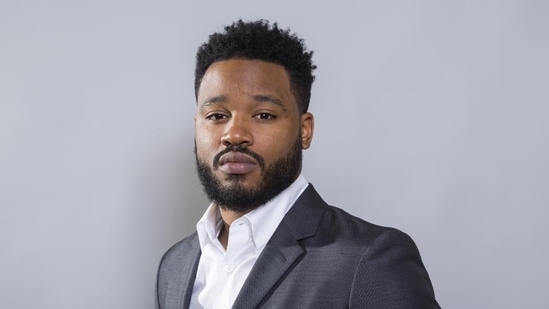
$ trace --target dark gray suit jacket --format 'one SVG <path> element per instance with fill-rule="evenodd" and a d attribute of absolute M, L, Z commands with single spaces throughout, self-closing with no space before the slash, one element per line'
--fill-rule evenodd
<path fill-rule="evenodd" d="M 440 308 L 435 299 L 431 283 L 416 246 L 409 236 L 396 229 L 377 226 L 350 215 L 342 210 L 326 204 L 310 184 L 286 215 L 258 258 L 234 303 L 233 308 L 278 308 L 282 309 L 301 308 L 386 308 L 419 309 Z M 195 233 L 170 248 L 161 260 L 157 280 L 156 306 L 160 309 L 188 309 L 201 252 L 197 235 Z"/>

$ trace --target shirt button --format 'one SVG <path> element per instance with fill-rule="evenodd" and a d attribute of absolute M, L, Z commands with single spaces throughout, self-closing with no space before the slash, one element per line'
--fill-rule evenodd
<path fill-rule="evenodd" d="M 226 265 L 225 267 L 225 271 L 229 273 L 233 271 L 235 269 L 231 266 L 233 265 Z"/>

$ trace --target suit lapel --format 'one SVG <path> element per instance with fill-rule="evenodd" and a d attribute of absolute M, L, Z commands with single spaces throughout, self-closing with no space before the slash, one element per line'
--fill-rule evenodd
<path fill-rule="evenodd" d="M 234 303 L 233 308 L 256 308 L 262 300 L 276 284 L 279 279 L 284 275 L 303 252 L 303 250 L 296 240 L 289 229 L 285 226 L 281 226 L 277 229 L 277 233 L 276 241 L 269 241 L 251 271 Z"/>
<path fill-rule="evenodd" d="M 199 245 L 198 238 L 197 236 L 192 240 L 193 250 L 191 256 L 191 258 L 183 260 L 181 263 L 182 275 L 182 279 L 183 281 L 180 286 L 177 309 L 182 308 L 189 308 L 190 303 L 194 284 L 201 254 L 200 246 Z"/>
<path fill-rule="evenodd" d="M 310 184 L 286 215 L 258 258 L 234 303 L 232 308 L 256 308 L 292 267 L 304 252 L 298 241 L 304 238 L 309 237 L 314 235 L 323 214 L 326 208 L 326 205 Z"/>

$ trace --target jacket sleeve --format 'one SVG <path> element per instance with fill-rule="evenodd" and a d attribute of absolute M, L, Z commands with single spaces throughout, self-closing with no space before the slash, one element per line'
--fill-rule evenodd
<path fill-rule="evenodd" d="M 395 229 L 390 229 L 377 237 L 365 251 L 355 271 L 349 304 L 349 308 L 364 308 L 419 309 L 440 308 L 435 299 L 433 288 L 427 272 L 424 266 L 417 248 L 412 239 L 404 233 Z"/>

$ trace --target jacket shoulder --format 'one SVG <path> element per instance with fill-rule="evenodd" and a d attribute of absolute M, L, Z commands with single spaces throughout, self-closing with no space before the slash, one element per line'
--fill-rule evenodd
<path fill-rule="evenodd" d="M 329 226 L 340 225 L 339 232 L 339 241 L 347 242 L 346 246 L 353 245 L 360 253 L 360 257 L 354 271 L 350 302 L 350 307 L 355 308 L 438 308 L 431 282 L 423 263 L 417 246 L 409 235 L 395 228 L 376 225 L 354 216 L 336 207 L 329 206 L 323 218 L 323 226 Z"/>
<path fill-rule="evenodd" d="M 407 242 L 412 241 L 408 235 L 400 230 L 392 227 L 383 226 L 372 223 L 350 214 L 344 210 L 334 206 L 327 206 L 326 210 L 323 215 L 318 228 L 318 233 L 323 233 L 323 231 L 327 231 L 330 233 L 334 233 L 342 239 L 346 239 L 350 241 L 356 241 L 364 245 L 386 237 L 393 243 Z"/>
<path fill-rule="evenodd" d="M 312 242 L 322 242 L 322 246 L 326 249 L 332 247 L 330 256 L 338 255 L 338 261 L 344 261 L 343 254 L 348 258 L 350 263 L 345 266 L 355 270 L 350 273 L 352 280 L 349 302 L 350 308 L 440 308 L 435 299 L 434 291 L 428 274 L 422 261 L 418 248 L 410 236 L 399 229 L 377 225 L 350 214 L 342 209 L 332 206 L 327 206 L 318 227 L 316 236 Z"/>

